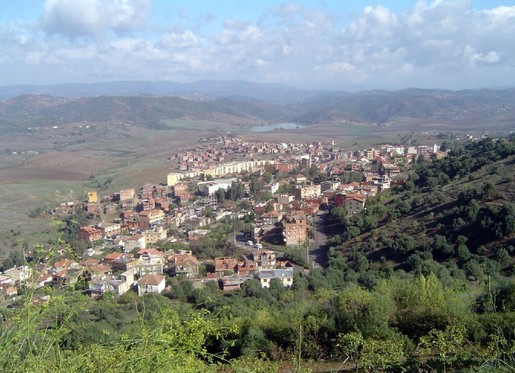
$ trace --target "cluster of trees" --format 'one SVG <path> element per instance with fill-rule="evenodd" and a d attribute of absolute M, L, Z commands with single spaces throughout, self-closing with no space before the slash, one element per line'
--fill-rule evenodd
<path fill-rule="evenodd" d="M 348 217 L 343 208 L 332 209 L 329 219 L 329 230 L 332 234 L 329 245 L 345 253 L 356 268 L 366 271 L 372 269 L 381 270 L 388 267 L 425 274 L 435 273 L 442 279 L 452 276 L 463 279 L 481 280 L 488 276 L 513 276 L 513 235 L 515 231 L 515 205 L 506 196 L 513 195 L 513 182 L 498 174 L 497 168 L 503 166 L 507 170 L 513 170 L 510 160 L 515 153 L 512 142 L 485 139 L 479 142 L 467 144 L 464 151 L 456 147 L 445 160 L 415 165 L 414 169 L 421 175 L 428 175 L 443 180 L 456 179 L 446 185 L 429 188 L 416 177 L 416 182 L 409 180 L 401 187 L 396 187 L 375 197 L 368 197 L 365 211 L 360 214 Z M 490 160 L 502 160 L 502 164 L 485 167 L 463 177 L 452 174 L 450 165 L 483 154 L 483 159 L 473 167 Z M 470 179 L 476 180 L 472 185 Z"/>
<path fill-rule="evenodd" d="M 338 278 L 350 274 L 351 266 L 342 255 L 333 252 L 327 269 L 316 270 L 308 276 L 296 272 L 293 289 L 285 289 L 279 281 L 272 281 L 269 289 L 262 289 L 257 280 L 248 280 L 239 291 L 224 294 L 213 281 L 203 288 L 194 289 L 188 282 L 172 284 L 172 291 L 164 296 L 150 295 L 141 298 L 130 292 L 118 298 L 106 292 L 98 302 L 75 292 L 52 293 L 49 302 L 41 306 L 27 305 L 20 311 L 4 310 L 0 338 L 0 366 L 3 371 L 77 371 L 81 369 L 109 371 L 150 371 L 213 372 L 222 367 L 234 372 L 275 372 L 280 365 L 309 367 L 309 361 L 341 361 L 347 370 L 352 367 L 366 371 L 449 370 L 483 366 L 486 371 L 510 371 L 515 365 L 515 350 L 513 325 L 515 321 L 515 286 L 509 282 L 493 286 L 489 282 L 474 291 L 465 283 L 455 282 L 447 286 L 434 275 L 384 274 L 369 288 Z"/>
<path fill-rule="evenodd" d="M 494 140 L 488 137 L 477 142 L 472 142 L 467 144 L 462 147 L 456 147 L 451 150 L 448 156 L 430 163 L 426 162 L 421 157 L 412 169 L 412 178 L 418 187 L 425 188 L 433 188 L 438 185 L 442 185 L 456 177 L 462 177 L 468 175 L 482 167 L 515 154 L 514 134 L 508 140 Z"/>
<path fill-rule="evenodd" d="M 228 190 L 220 189 L 215 192 L 215 196 L 218 202 L 221 203 L 225 202 L 227 200 L 236 201 L 240 200 L 246 196 L 246 192 L 244 187 L 242 183 L 238 181 L 239 182 L 233 182 L 230 187 L 226 188 Z"/>

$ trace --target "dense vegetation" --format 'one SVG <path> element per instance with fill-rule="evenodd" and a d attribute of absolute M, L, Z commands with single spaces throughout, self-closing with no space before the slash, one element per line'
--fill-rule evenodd
<path fill-rule="evenodd" d="M 507 372 L 515 370 L 515 299 L 514 266 L 515 210 L 513 206 L 515 150 L 513 142 L 485 140 L 452 150 L 447 158 L 431 163 L 419 161 L 412 167 L 410 180 L 386 193 L 369 199 L 365 213 L 348 218 L 339 207 L 333 210 L 326 224 L 330 233 L 327 268 L 295 273 L 293 289 L 284 289 L 279 282 L 272 281 L 270 289 L 262 289 L 257 280 L 247 281 L 238 292 L 223 293 L 214 281 L 197 290 L 189 282 L 174 278 L 168 282 L 172 290 L 163 296 L 137 297 L 133 292 L 117 298 L 107 293 L 97 302 L 70 289 L 49 291 L 50 301 L 37 306 L 29 303 L 39 295 L 30 291 L 26 303 L 1 310 L 3 318 L 0 351 L 1 371 L 106 371 L 158 371 L 201 372 L 221 370 L 243 372 L 301 371 L 315 366 L 314 361 L 337 361 L 332 369 L 372 371 L 446 371 Z M 205 245 L 224 252 L 223 236 L 231 230 L 226 226 Z"/>

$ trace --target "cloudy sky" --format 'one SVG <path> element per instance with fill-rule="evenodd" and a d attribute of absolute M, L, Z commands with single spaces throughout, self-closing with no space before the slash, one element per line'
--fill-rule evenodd
<path fill-rule="evenodd" d="M 184 82 L 203 80 L 239 80 L 280 83 L 299 88 L 319 88 L 355 91 L 365 89 L 399 89 L 409 87 L 454 89 L 515 86 L 515 0 L 436 0 L 432 1 L 398 0 L 300 0 L 294 1 L 248 0 L 0 0 L 0 85 L 31 84 L 84 83 L 126 80 L 166 80 Z"/>

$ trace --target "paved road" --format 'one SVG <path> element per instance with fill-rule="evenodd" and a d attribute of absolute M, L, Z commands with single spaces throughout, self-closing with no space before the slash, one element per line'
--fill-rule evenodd
<path fill-rule="evenodd" d="M 314 242 L 311 241 L 312 248 L 309 253 L 310 268 L 325 267 L 327 262 L 327 258 L 326 251 L 327 251 L 326 242 L 327 237 L 325 233 L 325 224 L 327 213 L 325 212 L 321 214 L 314 217 L 313 222 L 316 228 L 315 238 Z"/>

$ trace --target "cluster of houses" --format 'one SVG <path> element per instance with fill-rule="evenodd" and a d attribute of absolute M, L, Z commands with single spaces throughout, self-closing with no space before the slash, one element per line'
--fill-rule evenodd
<path fill-rule="evenodd" d="M 185 242 L 199 240 L 210 232 L 209 226 L 225 218 L 240 219 L 252 215 L 253 221 L 245 236 L 259 249 L 249 258 L 215 258 L 214 272 L 206 278 L 220 280 L 220 286 L 225 290 L 238 288 L 245 279 L 257 277 L 263 287 L 269 287 L 271 279 L 278 279 L 285 286 L 292 286 L 293 270 L 291 264 L 276 260 L 273 251 L 259 251 L 263 244 L 302 245 L 308 242 L 311 218 L 321 210 L 342 206 L 348 215 L 357 214 L 364 209 L 367 197 L 378 193 L 396 183 L 404 182 L 401 172 L 401 166 L 408 164 L 416 157 L 438 158 L 444 155 L 438 148 L 425 146 L 411 147 L 385 145 L 378 149 L 370 148 L 364 151 L 346 152 L 335 147 L 333 142 L 305 144 L 291 144 L 249 143 L 237 138 L 217 137 L 200 142 L 196 147 L 187 149 L 172 157 L 177 162 L 178 171 L 167 174 L 167 184 L 146 183 L 137 191 L 132 188 L 124 189 L 113 195 L 102 197 L 94 190 L 88 192 L 86 202 L 72 201 L 61 204 L 52 213 L 69 214 L 80 208 L 96 219 L 98 223 L 80 227 L 77 237 L 90 244 L 84 260 L 78 263 L 65 259 L 31 273 L 29 267 L 24 266 L 11 269 L 0 275 L 0 291 L 6 294 L 14 293 L 21 283 L 36 287 L 46 284 L 72 283 L 81 279 L 88 284 L 88 290 L 94 297 L 110 290 L 120 295 L 132 288 L 137 288 L 138 293 L 161 292 L 166 288 L 166 274 L 192 279 L 198 278 L 200 262 L 190 253 L 166 253 L 159 250 L 159 243 L 181 239 L 169 235 L 170 229 L 181 234 Z M 220 189 L 227 190 L 236 183 L 241 184 L 247 193 L 248 210 L 220 206 L 215 196 Z M 250 183 L 242 181 L 241 174 L 257 173 L 262 174 L 267 171 L 285 176 L 266 184 L 253 196 L 250 192 Z M 99 259 L 94 259 L 95 246 L 107 247 L 116 251 Z M 327 177 L 317 180 L 311 179 L 305 174 L 293 170 L 314 169 Z M 345 173 L 360 171 L 364 179 L 354 182 L 346 182 Z"/>
<path fill-rule="evenodd" d="M 6 270 L 0 277 L 0 291 L 4 295 L 16 295 L 20 287 L 24 286 L 35 289 L 46 286 L 75 286 L 96 298 L 106 292 L 112 292 L 121 295 L 132 289 L 136 289 L 139 295 L 150 292 L 162 292 L 165 288 L 165 278 L 164 271 L 169 266 L 173 269 L 175 257 L 183 257 L 188 254 L 164 253 L 156 249 L 142 249 L 132 254 L 115 252 L 106 255 L 100 259 L 87 257 L 80 261 L 63 258 L 50 265 L 43 263 L 37 263 L 33 266 L 25 265 Z M 195 263 L 198 272 L 198 261 L 190 254 L 187 262 Z"/>
<path fill-rule="evenodd" d="M 237 137 L 223 136 L 217 136 L 209 139 L 202 139 L 197 145 L 187 148 L 182 151 L 177 153 L 168 159 L 174 162 L 175 167 L 182 172 L 192 170 L 207 170 L 216 168 L 216 166 L 222 163 L 231 163 L 236 160 L 240 160 L 240 162 L 235 162 L 244 164 L 247 160 L 287 158 L 291 156 L 308 154 L 321 149 L 325 151 L 330 150 L 334 146 L 334 142 L 330 141 L 325 143 L 317 142 L 312 144 L 279 143 L 257 142 L 250 142 Z"/>
<path fill-rule="evenodd" d="M 162 293 L 167 288 L 166 281 L 168 277 L 180 276 L 200 285 L 208 281 L 217 281 L 222 290 L 230 290 L 239 289 L 241 284 L 247 280 L 257 278 L 263 288 L 268 288 L 272 279 L 277 278 L 285 288 L 293 285 L 293 265 L 287 261 L 277 260 L 274 252 L 270 250 L 257 250 L 248 256 L 242 255 L 239 259 L 232 257 L 221 257 L 208 261 L 215 269 L 205 277 L 200 279 L 201 262 L 190 251 L 166 252 L 152 248 L 139 250 L 134 253 L 112 252 L 100 259 L 89 257 L 79 261 L 63 258 L 50 265 L 39 263 L 35 267 L 27 265 L 11 268 L 0 275 L 0 294 L 4 296 L 16 296 L 21 286 L 37 289 L 46 286 L 74 286 L 96 298 L 107 292 L 122 295 L 131 290 L 137 291 L 139 296 L 149 293 Z"/>

